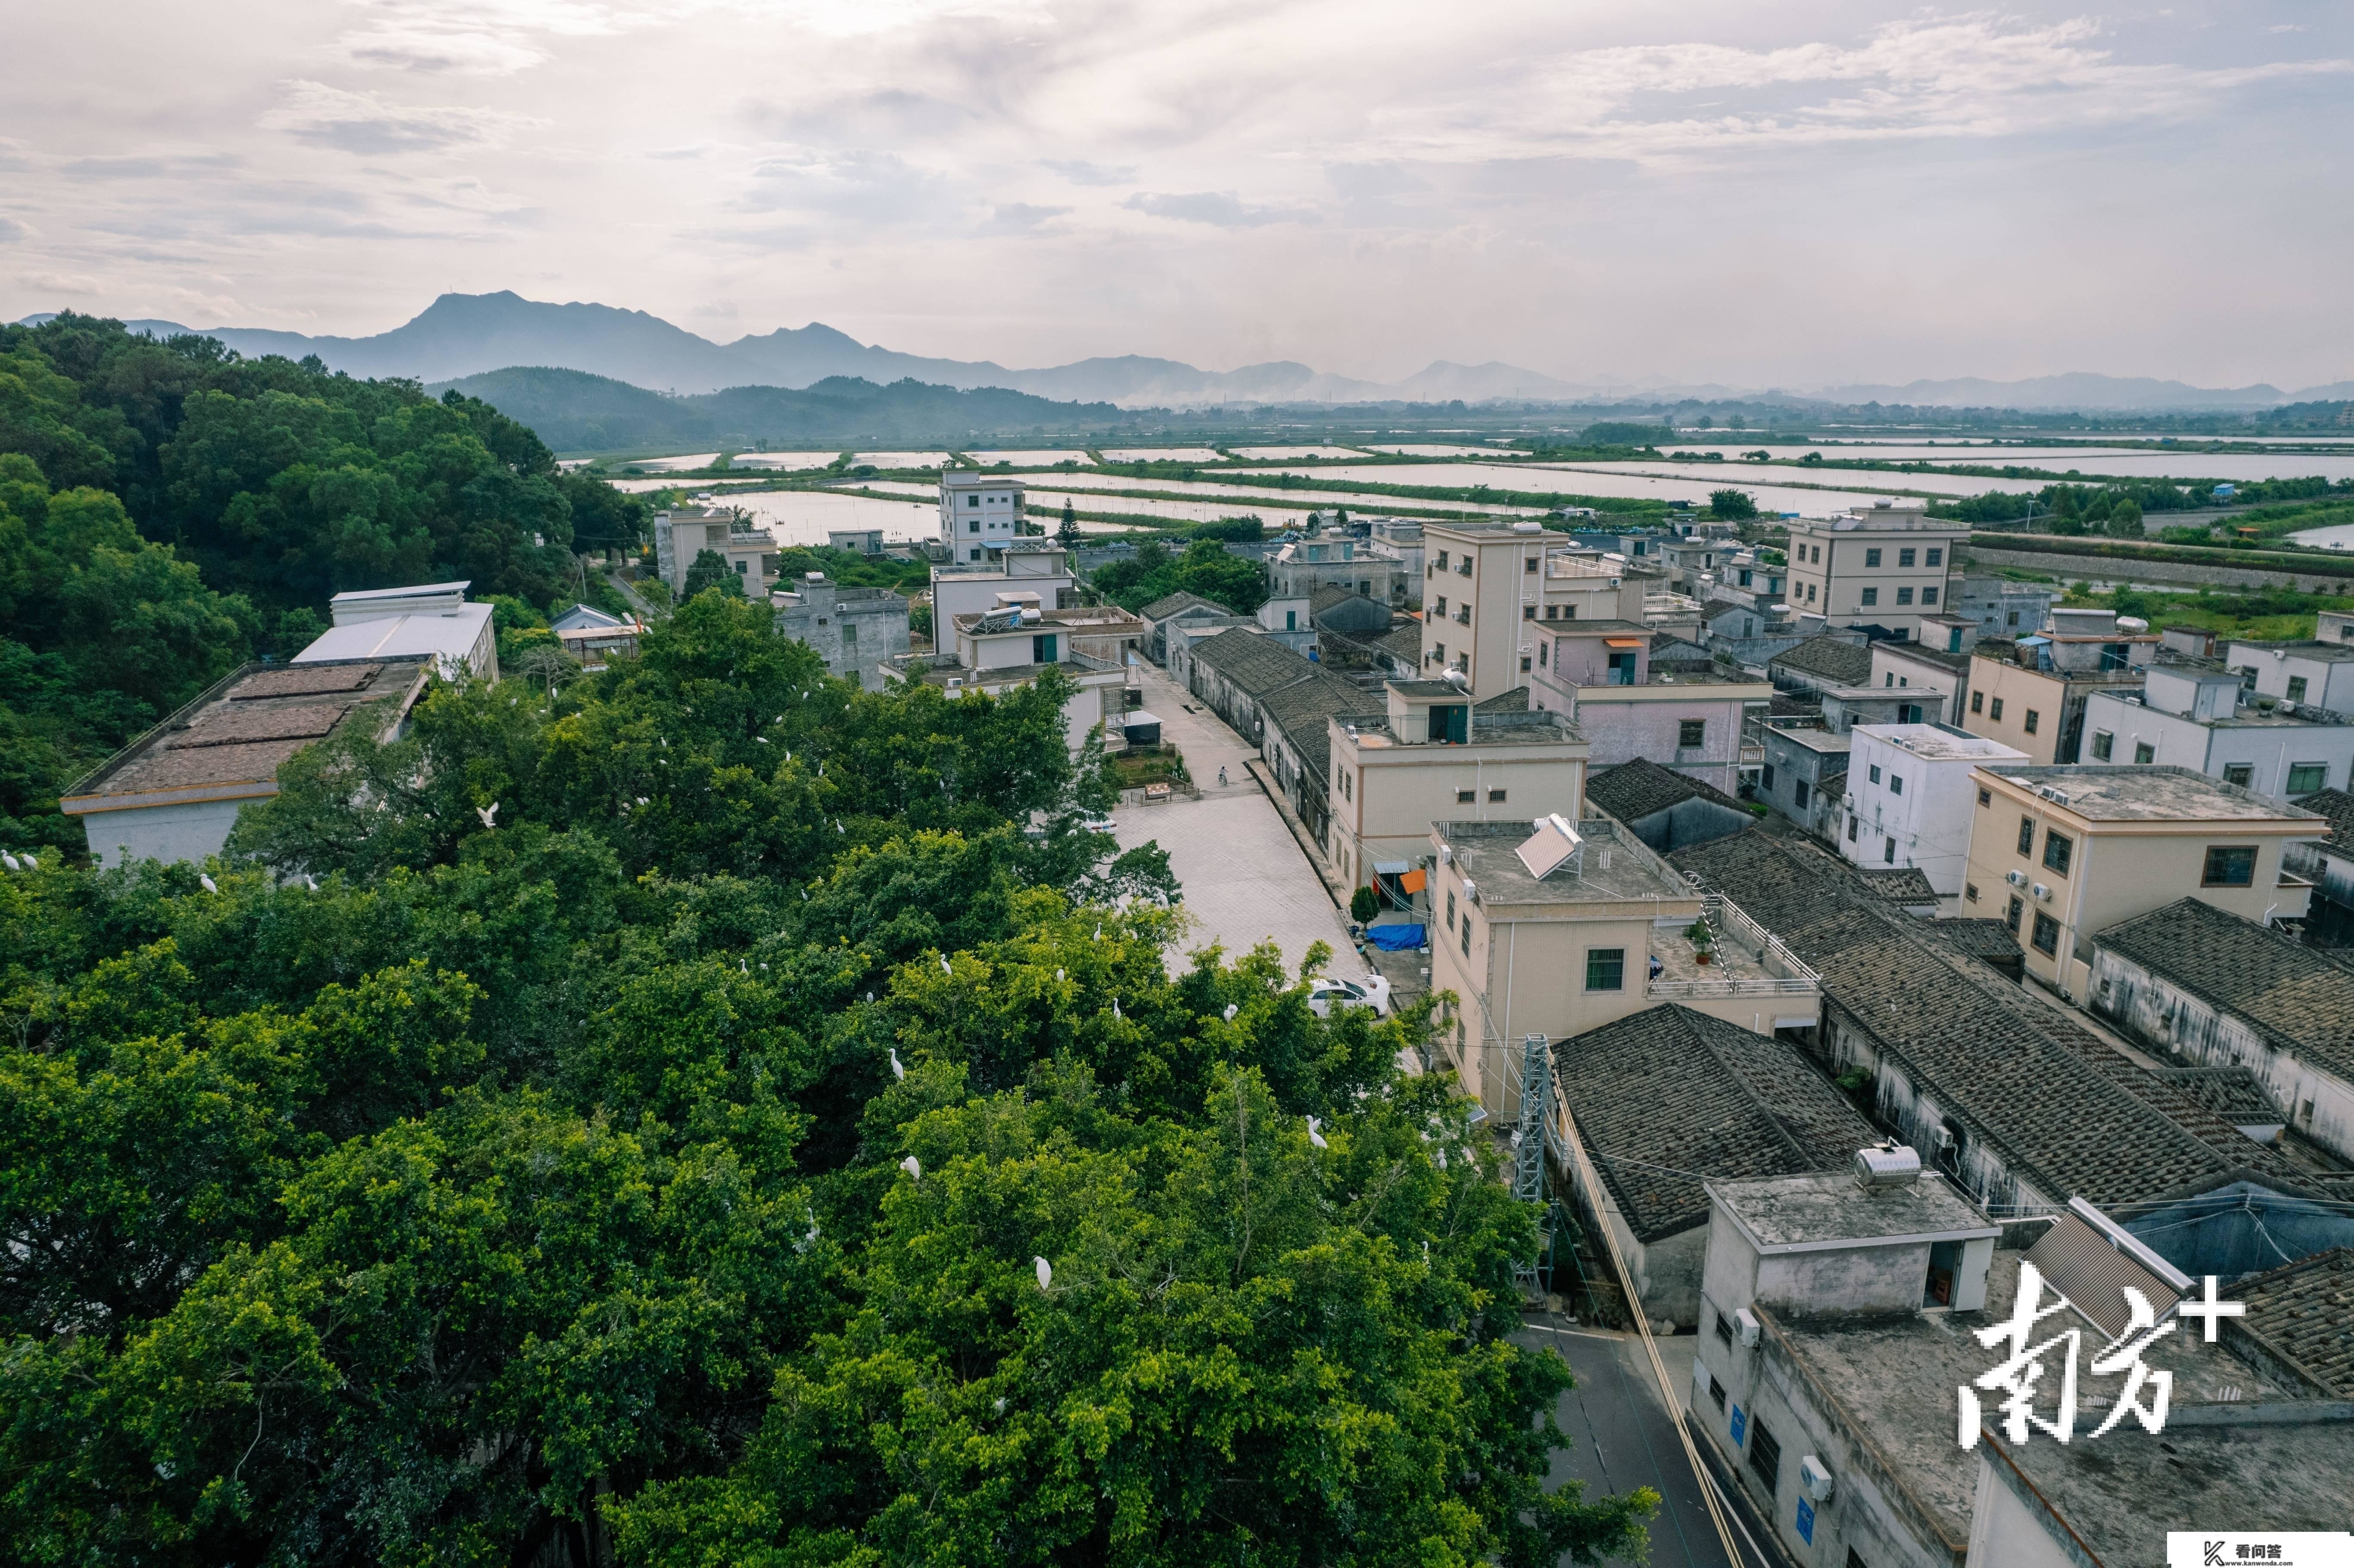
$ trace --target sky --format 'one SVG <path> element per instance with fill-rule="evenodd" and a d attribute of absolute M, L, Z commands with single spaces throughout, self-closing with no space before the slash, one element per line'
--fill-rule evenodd
<path fill-rule="evenodd" d="M 0 104 L 0 320 L 48 309 L 351 335 L 388 330 L 447 291 L 594 302 L 650 312 L 716 341 L 818 321 L 896 350 L 1025 366 L 1133 352 L 1221 369 L 1277 358 L 1378 381 L 1437 361 L 1504 361 L 1575 382 L 1644 380 L 1781 387 L 2089 371 L 2288 389 L 2354 376 L 2354 218 L 2344 149 L 2354 142 L 2354 11 L 2331 0 L 2253 0 L 2118 10 L 1550 0 L 1058 4 L 1032 0 L 124 0 L 74 5 L 8 6 L 9 90 Z"/>

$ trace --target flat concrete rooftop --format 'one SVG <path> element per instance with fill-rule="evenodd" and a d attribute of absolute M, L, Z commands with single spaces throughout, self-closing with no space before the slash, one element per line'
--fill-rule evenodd
<path fill-rule="evenodd" d="M 2081 817 L 2093 821 L 2217 820 L 2252 821 L 2311 819 L 2317 834 L 2326 832 L 2327 824 L 2315 813 L 2189 769 L 2172 766 L 2095 764 L 2016 768 L 1990 765 L 1986 771 L 2034 790 L 2048 789 L 2065 799 L 2053 801 Z"/>
<path fill-rule="evenodd" d="M 1846 1171 L 1711 1182 L 1710 1192 L 1758 1244 L 1769 1249 L 1796 1248 L 1903 1237 L 1995 1234 L 1996 1229 L 1984 1213 L 1934 1171 L 1925 1171 L 1910 1185 L 1866 1192 Z"/>
<path fill-rule="evenodd" d="M 1649 850 L 1606 819 L 1587 820 L 1576 825 L 1586 841 L 1577 870 L 1565 863 L 1542 880 L 1532 876 L 1514 851 L 1536 831 L 1530 820 L 1435 822 L 1432 827 L 1476 886 L 1485 906 L 1672 899 L 1697 906 L 1701 894 L 1688 882 L 1667 872 Z"/>

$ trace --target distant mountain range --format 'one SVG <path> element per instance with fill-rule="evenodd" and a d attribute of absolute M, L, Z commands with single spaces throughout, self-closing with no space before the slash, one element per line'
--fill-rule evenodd
<path fill-rule="evenodd" d="M 557 367 L 511 367 L 428 387 L 435 396 L 452 387 L 525 423 L 557 451 L 606 451 L 649 448 L 731 448 L 865 443 L 959 444 L 977 431 L 1012 432 L 1045 425 L 1059 434 L 1120 431 L 1143 417 L 1108 402 L 1055 401 L 1002 388 L 960 389 L 907 379 L 882 386 L 856 377 L 832 376 L 801 389 L 752 386 L 681 397 L 665 396 L 609 377 Z"/>
<path fill-rule="evenodd" d="M 821 323 L 716 344 L 645 313 L 591 303 L 535 302 L 504 291 L 482 295 L 443 294 L 416 318 L 390 331 L 366 337 L 317 336 L 247 327 L 192 329 L 164 321 L 131 321 L 129 327 L 163 335 L 199 329 L 245 355 L 313 355 L 355 376 L 448 382 L 520 366 L 577 370 L 653 391 L 690 396 L 752 386 L 800 390 L 837 376 L 883 385 L 908 378 L 956 389 L 1001 388 L 1050 399 L 1139 407 L 1196 407 L 1210 403 L 1529 400 L 1567 402 L 1738 398 L 2034 409 L 2239 409 L 2354 397 L 2354 382 L 2285 394 L 2270 386 L 2211 390 L 2179 382 L 2079 373 L 2014 382 L 1962 379 L 1774 392 L 1605 377 L 1575 383 L 1496 361 L 1470 366 L 1440 360 L 1394 384 L 1357 380 L 1284 360 L 1214 372 L 1168 359 L 1123 355 L 1032 369 L 905 354 L 860 342 Z"/>

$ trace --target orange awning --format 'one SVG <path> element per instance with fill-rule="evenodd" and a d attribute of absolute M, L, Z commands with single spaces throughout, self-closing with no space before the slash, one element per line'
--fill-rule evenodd
<path fill-rule="evenodd" d="M 1605 639 L 1606 646 L 1611 648 L 1639 648 L 1645 646 L 1644 639 Z"/>
<path fill-rule="evenodd" d="M 1419 893 L 1425 889 L 1427 881 L 1425 870 L 1418 868 L 1406 874 L 1398 880 L 1398 885 L 1403 892 L 1409 894 Z"/>

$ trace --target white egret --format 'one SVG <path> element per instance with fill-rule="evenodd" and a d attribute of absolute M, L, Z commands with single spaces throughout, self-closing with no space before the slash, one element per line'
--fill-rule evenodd
<path fill-rule="evenodd" d="M 475 808 L 475 811 L 485 829 L 493 829 L 495 825 L 495 816 L 499 809 L 499 803 L 494 801 L 488 806 Z"/>
<path fill-rule="evenodd" d="M 949 960 L 945 954 L 940 956 L 939 962 L 944 974 L 953 977 L 953 970 Z"/>
<path fill-rule="evenodd" d="M 1041 1292 L 1050 1290 L 1053 1274 L 1052 1266 L 1043 1255 L 1034 1256 L 1034 1271 Z"/>
<path fill-rule="evenodd" d="M 0 864 L 4 864 L 8 871 L 16 872 L 23 869 L 16 856 L 4 851 L 0 851 Z"/>
<path fill-rule="evenodd" d="M 914 1181 L 920 1182 L 921 1168 L 918 1159 L 911 1154 L 904 1159 L 900 1163 L 900 1168 L 907 1171 Z"/>
<path fill-rule="evenodd" d="M 207 874 L 200 874 L 199 882 L 204 890 L 209 894 L 218 894 L 218 888 L 214 880 Z"/>
<path fill-rule="evenodd" d="M 1313 1147 L 1321 1150 L 1329 1147 L 1327 1139 L 1320 1133 L 1320 1118 L 1310 1116 L 1306 1118 L 1309 1138 Z"/>
<path fill-rule="evenodd" d="M 28 852 L 20 856 L 27 869 L 37 870 L 39 865 L 37 858 Z"/>
<path fill-rule="evenodd" d="M 895 1047 L 889 1050 L 889 1064 L 896 1080 L 904 1080 L 907 1075 L 904 1065 L 896 1055 Z"/>
<path fill-rule="evenodd" d="M 1236 1015 L 1238 1012 L 1238 1005 L 1230 1002 L 1223 1011 L 1222 1017 L 1226 1021 L 1231 1022 Z"/>

